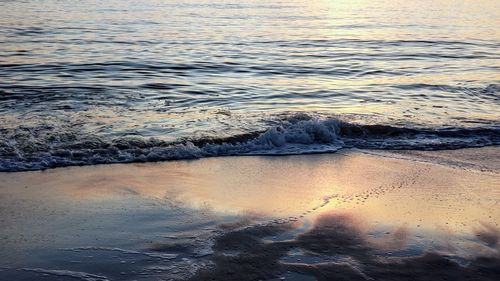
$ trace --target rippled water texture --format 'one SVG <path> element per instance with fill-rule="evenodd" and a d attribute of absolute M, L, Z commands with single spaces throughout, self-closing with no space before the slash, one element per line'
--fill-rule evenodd
<path fill-rule="evenodd" d="M 495 143 L 499 138 L 500 38 L 499 33 L 500 5 L 498 1 L 363 1 L 189 1 L 29 1 L 1 1 L 0 6 L 0 155 L 0 170 L 22 170 L 74 164 L 87 164 L 147 160 L 151 149 L 160 146 L 157 141 L 172 142 L 229 137 L 266 131 L 298 112 L 315 118 L 332 119 L 364 124 L 381 124 L 405 128 L 412 127 L 490 130 L 486 135 L 479 135 L 481 145 Z M 101 148 L 106 151 L 99 161 L 72 154 L 79 153 L 99 154 Z M 119 155 L 123 147 L 140 151 L 133 155 Z M 327 139 L 331 151 L 339 146 Z M 463 147 L 469 146 L 470 141 L 464 141 Z M 176 157 L 151 158 L 163 160 Z"/>

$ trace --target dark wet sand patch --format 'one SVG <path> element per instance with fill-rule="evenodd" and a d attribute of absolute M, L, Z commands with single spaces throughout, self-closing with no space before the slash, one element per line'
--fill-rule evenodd
<path fill-rule="evenodd" d="M 398 257 L 383 257 L 377 254 L 380 250 L 377 246 L 367 239 L 366 235 L 356 226 L 356 222 L 348 216 L 333 213 L 320 216 L 311 229 L 288 241 L 264 242 L 263 237 L 289 231 L 294 225 L 273 225 L 250 227 L 230 232 L 221 236 L 216 239 L 212 260 L 215 266 L 201 271 L 189 280 L 264 280 L 281 277 L 292 272 L 312 277 L 316 280 L 497 280 L 500 273 L 500 257 L 498 253 L 499 247 L 495 244 L 497 254 L 489 256 L 477 256 L 468 261 L 468 265 L 461 265 L 450 259 L 448 255 L 435 252 L 426 252 L 418 256 Z M 301 261 L 285 262 L 280 259 L 291 251 L 302 251 Z M 494 231 L 487 234 L 488 240 L 498 240 L 498 232 Z M 287 280 L 300 280 L 300 275 L 296 276 L 291 274 Z M 315 262 L 307 262 L 307 256 L 317 258 Z"/>

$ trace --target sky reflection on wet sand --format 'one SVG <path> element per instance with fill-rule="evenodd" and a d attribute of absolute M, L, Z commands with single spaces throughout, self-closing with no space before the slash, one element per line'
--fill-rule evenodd
<path fill-rule="evenodd" d="M 174 253 L 187 258 L 214 264 L 201 270 L 198 278 L 227 274 L 228 252 L 237 261 L 238 251 L 251 251 L 240 248 L 254 241 L 266 249 L 262 254 L 271 256 L 273 266 L 254 272 L 247 271 L 249 280 L 256 274 L 265 278 L 293 269 L 316 277 L 345 267 L 354 275 L 359 274 L 356 264 L 369 264 L 366 274 L 377 275 L 383 263 L 398 264 L 403 268 L 417 262 L 416 268 L 428 263 L 453 261 L 450 273 L 473 270 L 462 266 L 478 266 L 478 258 L 499 258 L 498 235 L 500 216 L 497 206 L 500 195 L 498 174 L 370 155 L 354 151 L 332 155 L 316 155 L 280 157 L 231 157 L 161 163 L 64 168 L 45 171 L 2 174 L 1 190 L 3 230 L 3 249 L 12 255 L 12 266 L 37 262 L 33 257 L 23 260 L 14 254 L 32 248 L 40 255 L 49 255 L 55 249 L 94 246 L 83 251 L 102 251 L 115 247 L 131 248 L 135 251 Z M 222 245 L 233 245 L 238 249 L 227 249 L 217 246 L 218 239 L 227 239 Z M 80 231 L 73 233 L 74 224 L 80 225 Z M 387 274 L 402 274 L 397 268 Z"/>

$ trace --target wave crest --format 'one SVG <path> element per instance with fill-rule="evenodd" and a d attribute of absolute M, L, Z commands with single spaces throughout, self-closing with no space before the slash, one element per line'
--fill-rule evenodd
<path fill-rule="evenodd" d="M 343 148 L 434 150 L 487 146 L 500 144 L 500 130 L 498 126 L 464 128 L 458 127 L 424 128 L 410 127 L 401 127 L 379 124 L 361 124 L 345 122 L 335 118 L 326 118 L 314 117 L 304 114 L 298 114 L 281 119 L 279 123 L 263 131 L 250 132 L 225 138 L 211 138 L 189 139 L 172 143 L 153 138 L 123 137 L 107 140 L 94 136 L 76 136 L 74 132 L 64 132 L 54 135 L 41 128 L 10 131 L 4 129 L 4 137 L 0 137 L 0 171 L 18 171 L 43 169 L 63 166 L 176 160 L 218 156 L 253 155 L 282 155 L 333 152 Z"/>

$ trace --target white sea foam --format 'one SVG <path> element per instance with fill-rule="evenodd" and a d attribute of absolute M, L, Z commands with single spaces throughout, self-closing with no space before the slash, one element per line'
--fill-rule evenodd
<path fill-rule="evenodd" d="M 110 281 L 107 277 L 99 275 L 92 274 L 84 272 L 71 271 L 67 270 L 57 270 L 38 268 L 22 268 L 21 270 L 39 273 L 42 274 L 47 274 L 55 276 L 64 277 L 70 277 L 75 278 L 86 281 Z"/>
<path fill-rule="evenodd" d="M 55 142 L 50 138 L 46 140 L 35 133 L 26 132 L 19 141 L 14 135 L 0 138 L 0 171 L 15 171 L 41 169 L 61 166 L 160 161 L 220 156 L 255 155 L 283 155 L 334 152 L 344 148 L 432 150 L 464 148 L 500 144 L 500 130 L 498 126 L 464 128 L 456 127 L 427 128 L 405 127 L 398 127 L 380 124 L 361 124 L 345 122 L 335 118 L 321 118 L 300 114 L 280 120 L 278 124 L 270 127 L 262 132 L 253 132 L 221 139 L 211 138 L 187 140 L 171 143 L 152 138 L 123 137 L 110 140 L 100 139 L 96 137 L 74 136 Z"/>
<path fill-rule="evenodd" d="M 143 252 L 118 248 L 104 247 L 89 246 L 85 247 L 80 247 L 63 249 L 61 250 L 73 251 L 77 251 L 75 252 L 82 251 L 114 251 L 119 252 L 125 254 L 141 255 L 153 258 L 158 258 L 168 260 L 176 259 L 175 258 L 179 255 L 175 254 L 164 253 L 148 252 Z"/>

